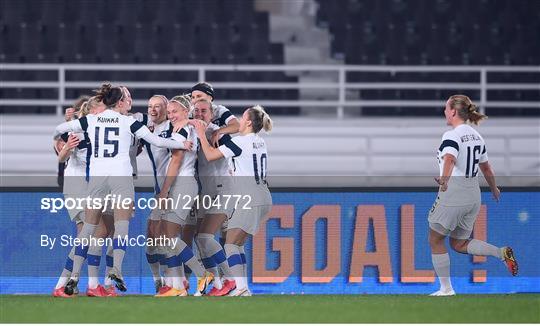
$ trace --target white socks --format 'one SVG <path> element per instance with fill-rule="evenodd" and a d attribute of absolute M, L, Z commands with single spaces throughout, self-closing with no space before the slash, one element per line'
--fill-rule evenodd
<path fill-rule="evenodd" d="M 192 249 L 182 240 L 178 236 L 176 247 L 172 249 L 177 256 L 172 258 L 177 259 L 183 264 L 188 266 L 194 274 L 198 277 L 204 276 L 205 269 L 204 268 L 199 261 L 194 255 Z"/>
<path fill-rule="evenodd" d="M 88 288 L 92 289 L 96 288 L 99 284 L 99 269 L 102 252 L 102 246 L 98 245 L 90 245 L 87 253 L 88 275 Z"/>
<path fill-rule="evenodd" d="M 229 267 L 228 261 L 222 246 L 220 244 L 215 238 L 213 234 L 205 233 L 199 233 L 196 238 L 197 244 L 201 254 L 203 264 L 207 270 L 211 271 L 216 277 L 217 283 L 216 281 L 214 285 L 219 289 L 221 288 L 221 283 L 217 276 L 219 275 L 217 267 L 218 265 L 225 277 L 232 278 L 232 274 Z"/>
<path fill-rule="evenodd" d="M 117 271 L 121 273 L 123 260 L 127 246 L 127 245 L 124 241 L 127 235 L 129 230 L 129 220 L 121 220 L 119 221 L 115 221 L 114 224 L 115 229 L 114 233 L 113 242 L 113 266 Z"/>
<path fill-rule="evenodd" d="M 69 279 L 73 269 L 73 261 L 75 249 L 74 246 L 69 253 L 67 258 L 66 261 L 65 266 L 57 283 L 54 289 L 58 289 L 62 287 L 66 284 Z"/>
<path fill-rule="evenodd" d="M 72 279 L 78 280 L 81 269 L 83 263 L 87 257 L 87 253 L 89 248 L 88 246 L 75 246 L 74 249 L 73 265 L 73 269 L 71 275 Z M 85 222 L 77 238 L 80 239 L 89 239 L 94 233 L 97 225 L 90 224 Z"/>
<path fill-rule="evenodd" d="M 157 253 L 156 247 L 152 246 L 147 246 L 146 249 L 146 258 L 151 270 L 154 282 L 155 282 L 161 279 L 160 270 L 160 254 Z"/>
<path fill-rule="evenodd" d="M 229 266 L 230 271 L 236 284 L 236 289 L 247 289 L 248 286 L 247 281 L 247 276 L 244 272 L 243 260 L 241 257 L 241 251 L 239 246 L 232 244 L 225 244 L 225 250 L 227 254 L 227 259 Z"/>
<path fill-rule="evenodd" d="M 448 292 L 452 290 L 452 286 L 450 278 L 450 261 L 448 252 L 443 254 L 432 254 L 432 261 L 434 268 L 439 280 L 440 284 L 441 291 Z"/>
<path fill-rule="evenodd" d="M 502 260 L 502 256 L 501 249 L 495 246 L 480 240 L 472 239 L 468 244 L 467 248 L 467 252 L 472 255 L 485 256 L 492 256 Z"/>

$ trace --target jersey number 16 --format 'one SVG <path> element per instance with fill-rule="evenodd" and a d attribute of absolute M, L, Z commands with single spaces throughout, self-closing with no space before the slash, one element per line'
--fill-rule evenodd
<path fill-rule="evenodd" d="M 467 159 L 466 172 L 465 174 L 466 178 L 476 177 L 476 176 L 478 172 L 478 166 L 480 157 L 481 147 L 480 145 L 476 145 L 472 150 L 472 158 L 471 155 L 471 148 L 469 145 L 467 148 Z"/>

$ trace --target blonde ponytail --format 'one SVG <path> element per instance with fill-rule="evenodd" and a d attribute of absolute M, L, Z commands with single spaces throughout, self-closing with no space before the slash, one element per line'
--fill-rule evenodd
<path fill-rule="evenodd" d="M 478 111 L 478 107 L 472 102 L 468 96 L 464 95 L 454 95 L 449 98 L 450 103 L 450 107 L 457 110 L 458 115 L 463 121 L 467 122 L 469 121 L 477 126 L 483 120 L 487 118 L 487 116 L 479 112 Z"/>
<path fill-rule="evenodd" d="M 258 133 L 262 128 L 267 132 L 271 131 L 273 127 L 273 123 L 270 117 L 263 107 L 259 105 L 256 105 L 248 109 L 248 114 L 252 123 L 252 128 L 254 133 Z"/>

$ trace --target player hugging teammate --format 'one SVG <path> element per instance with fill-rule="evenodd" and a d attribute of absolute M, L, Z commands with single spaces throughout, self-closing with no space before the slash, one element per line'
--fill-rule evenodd
<path fill-rule="evenodd" d="M 194 273 L 198 279 L 195 295 L 232 296 L 245 296 L 251 294 L 248 288 L 246 262 L 243 246 L 249 234 L 256 234 L 260 220 L 269 212 L 272 201 L 266 182 L 267 154 L 265 141 L 257 135 L 261 129 L 271 131 L 271 119 L 261 106 L 257 106 L 247 109 L 239 122 L 226 107 L 214 104 L 214 90 L 209 83 L 199 83 L 193 87 L 190 95 L 177 96 L 169 100 L 163 95 L 154 95 L 149 99 L 148 114 L 129 114 L 131 107 L 131 95 L 126 87 L 103 84 L 92 99 L 93 109 L 86 114 L 77 114 L 77 119 L 59 125 L 55 132 L 55 140 L 62 139 L 64 146 L 59 146 L 59 160 L 65 160 L 69 155 L 68 170 L 77 167 L 77 185 L 65 187 L 65 196 L 89 197 L 103 200 L 108 194 L 130 199 L 129 207 L 115 207 L 103 214 L 100 207 L 89 206 L 83 211 L 69 213 L 78 226 L 77 240 L 111 236 L 114 244 L 107 251 L 106 286 L 111 282 L 121 291 L 127 290 L 122 273 L 122 263 L 126 249 L 121 240 L 128 235 L 129 220 L 133 215 L 134 188 L 133 179 L 136 175 L 136 156 L 144 147 L 152 163 L 155 193 L 158 199 L 174 199 L 188 197 L 192 202 L 189 207 L 182 205 L 163 205 L 151 212 L 148 222 L 147 237 L 152 238 L 163 236 L 178 240 L 168 247 L 146 247 L 146 255 L 154 280 L 158 297 L 187 296 L 189 273 Z M 115 296 L 114 286 L 103 288 L 96 279 L 102 247 L 78 245 L 73 248 L 53 295 L 67 297 L 76 294 L 82 264 L 87 259 L 89 268 L 88 296 Z M 203 199 L 218 200 L 231 195 L 242 195 L 250 200 L 251 206 L 246 209 L 234 201 L 227 205 L 206 205 Z M 225 242 L 224 246 L 214 238 L 219 230 Z M 241 136 L 230 138 L 237 131 Z M 212 291 L 206 293 L 212 283 Z M 198 251 L 201 261 L 195 256 Z"/>

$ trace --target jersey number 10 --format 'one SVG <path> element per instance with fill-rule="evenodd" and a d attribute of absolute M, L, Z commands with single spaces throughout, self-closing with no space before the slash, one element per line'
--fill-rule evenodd
<path fill-rule="evenodd" d="M 111 131 L 114 136 L 119 136 L 119 127 L 104 127 L 104 134 L 103 145 L 112 145 L 113 147 L 112 153 L 107 149 L 109 148 L 105 148 L 103 152 L 103 157 L 114 157 L 118 154 L 119 146 L 119 140 L 110 140 L 109 138 Z M 99 157 L 100 131 L 100 127 L 95 127 L 95 136 L 94 157 Z"/>
<path fill-rule="evenodd" d="M 257 155 L 253 153 L 253 160 L 254 174 L 255 180 L 257 184 L 260 184 L 262 179 L 263 184 L 266 184 L 266 175 L 267 161 L 267 157 L 266 153 L 261 154 L 260 163 L 260 175 L 259 173 Z"/>
<path fill-rule="evenodd" d="M 469 145 L 467 148 L 467 160 L 466 171 L 465 176 L 468 178 L 472 177 L 476 177 L 476 176 L 478 172 L 478 166 L 480 157 L 481 147 L 480 145 L 476 145 L 472 150 L 472 159 L 471 156 L 471 148 Z"/>

